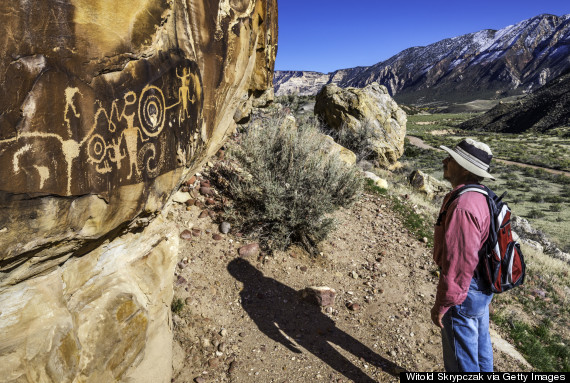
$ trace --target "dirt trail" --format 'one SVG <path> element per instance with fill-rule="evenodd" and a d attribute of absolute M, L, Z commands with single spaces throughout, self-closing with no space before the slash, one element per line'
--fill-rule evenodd
<path fill-rule="evenodd" d="M 437 279 L 430 251 L 425 244 L 409 234 L 390 207 L 390 201 L 383 196 L 366 195 L 350 209 L 342 209 L 335 214 L 339 226 L 322 246 L 322 255 L 315 260 L 298 249 L 239 260 L 237 248 L 251 242 L 233 234 L 219 234 L 218 226 L 210 216 L 200 219 L 201 209 L 193 205 L 188 211 L 183 204 L 172 207 L 171 218 L 177 222 L 181 231 L 191 228 L 197 234 L 182 243 L 175 279 L 175 296 L 185 302 L 181 311 L 173 315 L 175 341 L 174 382 L 355 382 L 397 381 L 397 371 L 443 371 L 439 330 L 431 323 L 429 311 L 433 302 Z M 302 302 L 296 292 L 308 286 L 327 286 L 336 290 L 336 302 L 331 308 L 321 308 Z M 496 351 L 496 368 L 500 371 L 522 371 L 519 362 L 507 355 Z"/>
<path fill-rule="evenodd" d="M 558 175 L 562 174 L 570 177 L 570 172 L 562 171 L 528 164 L 496 158 L 493 159 L 506 164 L 537 169 L 541 169 L 548 172 L 552 174 L 558 174 Z M 440 151 L 444 151 L 441 149 L 432 147 L 424 142 L 421 138 L 409 135 L 405 137 L 407 137 L 412 145 L 419 147 L 423 149 L 430 149 Z"/>

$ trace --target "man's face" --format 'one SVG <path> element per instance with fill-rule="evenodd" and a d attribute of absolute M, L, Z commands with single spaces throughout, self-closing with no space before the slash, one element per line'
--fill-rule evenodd
<path fill-rule="evenodd" d="M 453 185 L 453 181 L 457 178 L 465 171 L 450 155 L 443 160 L 443 175 L 444 179 L 449 180 Z"/>

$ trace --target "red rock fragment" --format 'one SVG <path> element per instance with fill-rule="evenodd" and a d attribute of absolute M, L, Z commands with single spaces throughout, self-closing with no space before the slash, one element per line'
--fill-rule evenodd
<path fill-rule="evenodd" d="M 199 218 L 205 218 L 209 216 L 209 212 L 208 210 L 204 210 L 200 213 Z"/>
<path fill-rule="evenodd" d="M 258 243 L 253 243 L 240 247 L 238 250 L 239 256 L 243 258 L 252 258 L 257 256 L 260 252 L 260 248 Z"/>
<path fill-rule="evenodd" d="M 320 306 L 332 306 L 334 303 L 336 295 L 336 291 L 330 287 L 322 286 L 318 287 L 314 286 L 310 286 L 300 291 L 301 298 L 309 303 L 314 304 Z"/>
<path fill-rule="evenodd" d="M 181 232 L 180 237 L 181 239 L 190 240 L 192 238 L 192 234 L 189 230 L 185 230 Z"/>
<path fill-rule="evenodd" d="M 354 311 L 358 311 L 360 309 L 360 305 L 358 303 L 348 302 L 346 305 L 349 310 Z"/>
<path fill-rule="evenodd" d="M 216 240 L 221 240 L 222 238 L 222 236 L 220 234 L 214 233 L 212 236 L 213 239 Z"/>
<path fill-rule="evenodd" d="M 215 368 L 219 365 L 220 361 L 218 358 L 213 358 L 208 361 L 208 363 L 209 367 L 214 368 Z"/>
<path fill-rule="evenodd" d="M 195 175 L 193 176 L 185 182 L 186 187 L 187 186 L 191 186 L 194 185 L 195 181 L 196 183 L 196 179 L 197 179 Z"/>
<path fill-rule="evenodd" d="M 199 191 L 200 193 L 201 194 L 205 196 L 210 196 L 214 195 L 213 189 L 212 189 L 209 187 L 200 187 Z"/>

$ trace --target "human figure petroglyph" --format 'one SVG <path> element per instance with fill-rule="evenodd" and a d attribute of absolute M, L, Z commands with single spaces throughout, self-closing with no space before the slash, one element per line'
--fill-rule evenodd
<path fill-rule="evenodd" d="M 191 72 L 188 68 L 183 68 L 182 75 L 180 75 L 177 67 L 176 74 L 181 82 L 181 84 L 178 90 L 178 101 L 174 104 L 168 106 L 164 109 L 169 109 L 179 105 L 182 105 L 179 110 L 178 120 L 179 126 L 188 118 L 190 118 L 189 105 L 195 103 L 200 99 L 201 95 L 200 80 L 196 73 Z"/>
<path fill-rule="evenodd" d="M 179 110 L 179 123 L 180 123 L 189 117 L 188 102 L 195 103 L 195 100 L 193 96 L 190 100 L 190 78 L 191 74 L 189 73 L 187 68 L 183 68 L 183 74 L 181 77 L 178 73 L 178 70 L 176 70 L 176 75 L 181 81 L 181 86 L 179 87 L 178 96 L 179 100 L 182 104 L 182 106 Z"/>
<path fill-rule="evenodd" d="M 126 179 L 131 179 L 133 175 L 133 166 L 135 177 L 141 176 L 137 161 L 137 157 L 139 141 L 144 142 L 148 140 L 139 127 L 135 126 L 136 109 L 129 113 L 126 110 L 137 103 L 137 96 L 135 92 L 129 91 L 123 97 L 123 107 L 119 114 L 118 100 L 114 100 L 112 104 L 110 114 L 104 107 L 100 106 L 95 115 L 95 119 L 92 132 L 95 130 L 101 117 L 106 118 L 107 130 L 111 133 L 116 133 L 118 123 L 124 121 L 127 127 L 121 131 L 120 135 L 117 139 L 112 138 L 110 143 L 105 142 L 101 135 L 94 135 L 90 142 L 88 154 L 90 161 L 98 164 L 96 171 L 102 174 L 110 172 L 114 169 L 110 166 L 114 163 L 117 170 L 121 169 L 121 163 L 123 159 L 127 158 L 129 162 L 129 173 Z M 158 123 L 156 118 L 149 117 L 151 127 L 155 127 Z M 154 87 L 154 92 L 163 94 L 158 88 Z M 123 141 L 125 144 L 125 151 L 121 150 Z M 143 92 L 148 88 L 148 85 Z"/>

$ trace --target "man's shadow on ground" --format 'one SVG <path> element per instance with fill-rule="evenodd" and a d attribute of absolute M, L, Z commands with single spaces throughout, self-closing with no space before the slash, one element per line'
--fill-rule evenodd
<path fill-rule="evenodd" d="M 336 327 L 334 321 L 324 314 L 318 306 L 302 301 L 297 291 L 271 278 L 266 277 L 246 260 L 238 258 L 230 262 L 227 268 L 232 276 L 245 285 L 240 295 L 242 306 L 263 333 L 273 340 L 282 344 L 292 352 L 297 353 L 303 352 L 283 334 L 293 339 L 298 344 L 319 358 L 344 376 L 356 382 L 376 382 L 371 378 L 335 349 L 331 344 L 336 344 L 356 357 L 398 378 L 400 373 L 405 370 L 388 360 L 380 356 L 356 339 Z"/>

